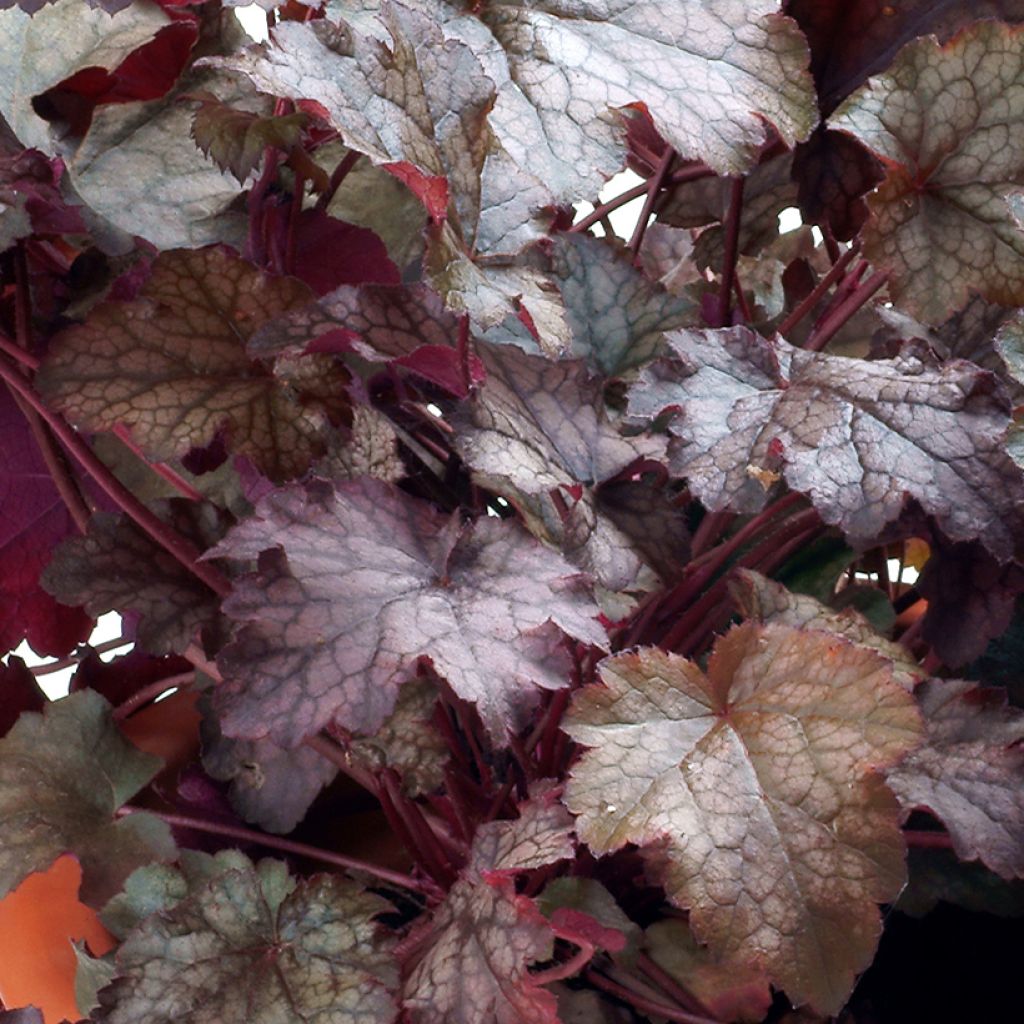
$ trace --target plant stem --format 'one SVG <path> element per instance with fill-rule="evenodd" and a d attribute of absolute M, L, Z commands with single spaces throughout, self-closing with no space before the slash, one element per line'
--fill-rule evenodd
<path fill-rule="evenodd" d="M 321 734 L 307 737 L 303 742 L 304 745 L 315 751 L 330 761 L 345 775 L 376 798 L 380 798 L 380 787 L 370 772 L 356 765 L 347 751 L 331 739 Z"/>
<path fill-rule="evenodd" d="M 617 997 L 628 1004 L 645 1013 L 663 1017 L 667 1020 L 681 1024 L 721 1024 L 714 1019 L 695 1015 L 684 1010 L 666 1006 L 639 994 L 628 988 L 612 981 L 592 968 L 583 973 L 585 980 L 602 990 Z"/>
<path fill-rule="evenodd" d="M 149 468 L 172 486 L 184 497 L 193 501 L 204 501 L 204 496 L 178 473 L 169 466 L 161 462 L 151 461 L 133 438 L 129 429 L 123 424 L 117 424 L 112 432 L 134 455 L 146 464 Z"/>
<path fill-rule="evenodd" d="M 17 362 L 28 369 L 34 371 L 38 369 L 40 365 L 40 360 L 39 360 L 6 336 L 3 332 L 0 332 L 0 349 Z"/>
<path fill-rule="evenodd" d="M 42 665 L 32 667 L 30 670 L 35 677 L 53 673 L 78 664 L 83 659 L 75 655 L 71 655 Z M 94 645 L 89 646 L 90 653 L 102 654 L 132 643 L 131 639 L 122 636 Z"/>
<path fill-rule="evenodd" d="M 731 184 L 729 206 L 724 227 L 725 236 L 721 286 L 719 299 L 718 322 L 715 326 L 726 327 L 731 324 L 731 308 L 733 285 L 738 255 L 738 247 L 742 216 L 743 197 L 745 181 L 745 177 L 734 177 Z"/>
<path fill-rule="evenodd" d="M 888 271 L 878 271 L 858 287 L 816 326 L 804 347 L 810 351 L 821 351 L 842 326 L 887 282 L 889 275 Z"/>
<path fill-rule="evenodd" d="M 326 211 L 338 189 L 360 158 L 360 154 L 351 149 L 337 165 L 332 173 L 327 187 L 317 199 L 316 208 L 322 211 Z"/>
<path fill-rule="evenodd" d="M 675 156 L 675 151 L 671 146 L 667 146 L 654 173 L 648 181 L 647 193 L 636 225 L 627 247 L 634 253 L 634 263 L 639 263 L 639 252 L 655 203 L 664 184 Z"/>
<path fill-rule="evenodd" d="M 944 849 L 953 850 L 952 840 L 948 833 L 935 831 L 913 830 L 904 830 L 903 835 L 908 846 L 926 849 Z"/>
<path fill-rule="evenodd" d="M 391 884 L 426 895 L 435 895 L 433 888 L 413 877 L 382 866 L 302 843 L 239 826 L 230 825 L 181 814 L 126 805 L 116 812 L 119 817 L 134 813 L 148 813 L 157 816 L 173 827 L 185 828 L 256 844 L 285 853 L 316 860 L 344 869 L 366 872 Z"/>
<path fill-rule="evenodd" d="M 592 959 L 596 951 L 594 945 L 580 936 L 573 934 L 563 935 L 556 930 L 556 934 L 561 938 L 579 947 L 577 952 L 570 958 L 544 971 L 539 972 L 531 976 L 532 983 L 541 986 L 572 977 L 582 970 L 585 965 Z"/>
<path fill-rule="evenodd" d="M 608 214 L 629 202 L 646 194 L 649 187 L 647 181 L 631 188 L 610 200 L 598 206 L 591 212 L 570 227 L 568 233 L 583 233 Z M 715 172 L 706 166 L 700 164 L 680 169 L 668 176 L 668 184 L 675 185 L 698 180 L 707 177 L 714 176 Z"/>
<path fill-rule="evenodd" d="M 822 297 L 835 282 L 845 271 L 850 262 L 854 259 L 859 251 L 859 242 L 846 250 L 812 290 L 779 325 L 776 330 L 776 335 L 784 337 L 798 325 L 815 307 Z"/>
<path fill-rule="evenodd" d="M 173 530 L 144 505 L 119 481 L 64 419 L 50 410 L 17 370 L 0 360 L 0 375 L 39 415 L 61 442 L 102 490 L 154 541 L 218 595 L 224 598 L 231 590 L 231 584 L 217 568 L 199 561 L 201 553 L 191 542 Z"/>
<path fill-rule="evenodd" d="M 696 1014 L 710 1015 L 708 1009 L 691 993 L 680 984 L 666 971 L 662 968 L 648 955 L 642 953 L 637 956 L 637 966 L 658 986 L 682 1005 L 684 1009 L 689 1010 Z"/>
<path fill-rule="evenodd" d="M 112 717 L 114 721 L 121 721 L 171 689 L 185 689 L 195 681 L 195 671 L 188 671 L 157 680 L 141 688 L 120 704 L 113 710 Z"/>

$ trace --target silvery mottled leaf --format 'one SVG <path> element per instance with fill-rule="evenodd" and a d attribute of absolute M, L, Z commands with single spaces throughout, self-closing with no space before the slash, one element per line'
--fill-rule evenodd
<path fill-rule="evenodd" d="M 339 875 L 322 875 L 300 880 L 290 877 L 283 862 L 264 860 L 255 864 L 237 854 L 238 867 L 220 872 L 201 884 L 190 885 L 186 897 L 142 920 L 127 936 L 116 953 L 117 978 L 100 993 L 100 1008 L 92 1018 L 100 1024 L 172 1024 L 186 1019 L 261 1024 L 285 1021 L 307 1024 L 350 1024 L 356 1020 L 374 1024 L 391 1024 L 398 1014 L 392 993 L 397 984 L 390 944 L 374 918 L 390 909 L 389 903 Z"/>
<path fill-rule="evenodd" d="M 585 359 L 595 371 L 612 376 L 647 362 L 662 349 L 664 331 L 696 323 L 699 317 L 697 305 L 690 297 L 672 294 L 652 282 L 632 265 L 629 254 L 589 235 L 563 233 L 554 239 L 553 274 L 565 302 L 566 314 L 572 334 L 572 354 Z M 646 236 L 645 253 L 650 246 L 651 233 Z"/>
<path fill-rule="evenodd" d="M 913 808 L 929 809 L 943 822 L 952 838 L 954 850 L 962 860 L 980 860 L 1003 878 L 1024 878 L 1024 747 L 1024 713 L 1007 705 L 1004 690 L 982 688 L 969 681 L 931 679 L 917 691 L 927 728 L 927 742 L 888 774 L 889 783 L 908 815 Z"/>
<path fill-rule="evenodd" d="M 992 375 L 964 361 L 954 361 L 936 369 L 914 356 L 871 362 L 796 349 L 781 338 L 770 342 L 743 327 L 716 331 L 676 331 L 667 337 L 676 357 L 648 367 L 630 393 L 629 412 L 650 419 L 668 409 L 680 411 L 669 427 L 678 439 L 670 448 L 671 464 L 708 508 L 750 513 L 761 510 L 768 496 L 757 475 L 762 471 L 779 472 L 791 488 L 806 494 L 826 522 L 840 526 L 853 542 L 870 542 L 901 512 L 909 495 L 955 540 L 978 539 L 1001 562 L 1012 557 L 1024 515 L 1024 477 L 1003 449 L 1008 420 L 1005 393 Z"/>
<path fill-rule="evenodd" d="M 886 178 L 868 200 L 871 216 L 863 230 L 864 255 L 874 264 L 890 271 L 888 287 L 893 302 L 930 324 L 940 323 L 967 303 L 973 290 L 992 302 L 1015 306 L 1024 302 L 1024 238 L 1007 205 L 1006 196 L 1024 183 L 1023 107 L 1018 97 L 1024 96 L 1024 30 L 985 20 L 969 28 L 942 47 L 933 36 L 908 43 L 889 69 L 849 97 L 830 119 L 830 126 L 853 134 L 886 164 Z"/>
<path fill-rule="evenodd" d="M 638 459 L 658 459 L 663 453 L 661 439 L 648 436 L 625 437 L 616 426 L 603 402 L 601 378 L 593 377 L 580 360 L 556 362 L 511 347 L 480 344 L 477 350 L 488 374 L 485 383 L 474 392 L 467 421 L 459 424 L 454 445 L 480 481 L 512 499 L 521 509 L 532 532 L 561 547 L 569 559 L 589 571 L 608 589 L 623 590 L 637 586 L 647 561 L 648 541 L 659 546 L 664 555 L 651 559 L 665 570 L 675 557 L 684 558 L 687 535 L 683 522 L 673 518 L 666 498 L 661 501 L 643 481 L 621 480 L 605 484 Z M 630 500 L 635 489 L 651 502 L 644 510 L 643 527 L 663 527 L 662 536 L 651 537 L 635 518 L 636 505 Z"/>

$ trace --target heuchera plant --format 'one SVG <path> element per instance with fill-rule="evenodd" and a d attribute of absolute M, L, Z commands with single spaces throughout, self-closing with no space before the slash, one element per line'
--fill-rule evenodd
<path fill-rule="evenodd" d="M 939 899 L 1007 914 L 1024 903 L 1024 729 L 1020 661 L 1024 631 L 1024 448 L 1016 421 L 1024 380 L 1024 4 L 749 0 L 263 0 L 271 39 L 257 45 L 240 30 L 232 0 L 0 0 L 0 650 L 20 644 L 78 665 L 68 698 L 49 703 L 17 657 L 0 672 L 0 918 L 45 877 L 91 926 L 58 941 L 74 996 L 0 977 L 9 1021 L 87 1018 L 100 1024 L 506 1024 L 812 1021 L 841 1013 L 875 955 L 890 909 L 922 914 Z M 86 643 L 97 615 L 120 611 L 133 650 L 106 664 Z M 574 221 L 574 209 L 626 165 L 643 180 Z M 642 205 L 629 240 L 616 237 L 607 216 L 634 199 Z M 795 206 L 804 226 L 780 233 L 779 214 Z M 876 1021 L 854 995 L 845 1019 Z"/>

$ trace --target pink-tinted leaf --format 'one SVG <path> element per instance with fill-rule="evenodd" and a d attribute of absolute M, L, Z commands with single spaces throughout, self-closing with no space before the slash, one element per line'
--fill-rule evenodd
<path fill-rule="evenodd" d="M 234 855 L 238 867 L 195 879 L 184 898 L 140 921 L 117 950 L 115 981 L 99 993 L 100 1007 L 93 1018 L 101 1024 L 170 1024 L 184 1019 L 218 1021 L 244 1020 L 253 1024 L 287 1021 L 315 1024 L 391 1024 L 398 1014 L 392 994 L 396 981 L 389 942 L 374 918 L 390 909 L 386 901 L 338 875 L 323 875 L 296 881 L 281 862 L 266 860 L 253 864 L 240 854 Z"/>
<path fill-rule="evenodd" d="M 127 425 L 137 442 L 156 458 L 180 457 L 193 448 L 206 446 L 221 433 L 231 451 L 249 456 L 270 478 L 283 479 L 301 474 L 324 449 L 332 418 L 340 419 L 348 415 L 347 373 L 326 356 L 279 360 L 273 372 L 246 356 L 245 342 L 267 319 L 306 304 L 312 298 L 306 286 L 293 278 L 271 277 L 247 262 L 216 249 L 167 252 L 156 259 L 150 279 L 134 302 L 107 302 L 94 309 L 85 323 L 67 330 L 52 345 L 37 385 L 52 403 L 76 423 L 99 431 Z"/>
<path fill-rule="evenodd" d="M 83 609 L 59 604 L 39 585 L 39 575 L 57 545 L 76 530 L 22 414 L 7 388 L 0 389 L 0 650 L 9 651 L 26 638 L 38 654 L 63 656 L 88 637 L 94 623 Z"/>
<path fill-rule="evenodd" d="M 109 704 L 97 694 L 86 690 L 47 706 L 43 714 L 24 713 L 0 744 L 0 825 L 6 840 L 0 847 L 0 895 L 5 895 L 31 873 L 45 869 L 61 854 L 72 852 L 83 867 L 82 898 L 91 905 L 101 905 L 120 888 L 125 879 L 138 865 L 174 857 L 175 849 L 168 825 L 149 814 L 133 814 L 116 821 L 113 814 L 153 777 L 161 766 L 158 758 L 143 753 L 124 740 L 111 720 Z"/>
<path fill-rule="evenodd" d="M 768 496 L 758 476 L 762 470 L 781 473 L 789 487 L 807 494 L 825 521 L 840 526 L 854 542 L 869 542 L 900 514 L 909 495 L 955 540 L 977 539 L 1001 562 L 1013 555 L 1024 509 L 1024 480 L 1002 446 L 1008 422 L 1006 400 L 994 376 L 968 363 L 955 360 L 936 370 L 915 356 L 869 362 L 796 349 L 782 339 L 768 341 L 741 327 L 720 331 L 679 331 L 668 336 L 677 359 L 660 362 L 645 371 L 630 397 L 630 412 L 650 418 L 668 409 L 682 410 L 669 429 L 679 438 L 670 449 L 672 470 L 687 477 L 691 488 L 709 508 L 755 513 L 765 505 Z"/>
<path fill-rule="evenodd" d="M 40 712 L 48 700 L 39 686 L 34 676 L 22 659 L 13 656 L 5 663 L 0 664 L 0 738 L 6 735 L 24 711 Z"/>
<path fill-rule="evenodd" d="M 549 959 L 553 951 L 553 933 L 530 899 L 516 894 L 511 879 L 500 875 L 459 879 L 435 913 L 410 937 L 407 957 L 403 966 L 402 1004 L 413 1024 L 535 1024 L 558 1024 L 555 997 L 533 983 L 528 968 L 533 963 Z"/>
<path fill-rule="evenodd" d="M 646 362 L 662 350 L 664 331 L 696 323 L 698 314 L 695 304 L 690 298 L 671 294 L 652 282 L 634 267 L 627 253 L 587 234 L 562 234 L 556 237 L 553 272 L 566 305 L 566 314 L 572 333 L 572 353 L 584 359 L 595 370 L 611 377 Z M 649 250 L 650 237 L 648 233 L 643 251 Z"/>
<path fill-rule="evenodd" d="M 1024 30 L 982 21 L 942 46 L 932 37 L 909 44 L 886 72 L 856 92 L 834 114 L 829 125 L 855 135 L 885 163 L 887 177 L 868 201 L 872 216 L 863 231 L 864 253 L 873 263 L 890 271 L 889 290 L 892 300 L 929 323 L 939 323 L 965 305 L 973 290 L 993 302 L 1014 306 L 1024 301 L 1024 237 L 1008 208 L 1005 196 L 1024 183 L 1024 144 L 1020 143 L 1022 114 L 1015 97 L 1024 92 Z"/>
<path fill-rule="evenodd" d="M 221 556 L 260 559 L 259 573 L 241 580 L 225 605 L 226 613 L 245 625 L 218 660 L 226 681 L 216 692 L 223 726 L 229 735 L 257 738 L 268 734 L 288 745 L 295 745 L 332 719 L 353 732 L 373 732 L 393 708 L 398 685 L 419 656 L 426 655 L 459 696 L 475 704 L 488 729 L 499 740 L 536 697 L 535 684 L 552 690 L 568 684 L 566 666 L 554 626 L 587 643 L 604 644 L 592 599 L 582 591 L 573 567 L 513 524 L 487 518 L 466 526 L 380 481 L 364 478 L 332 487 L 322 484 L 271 493 L 214 551 Z"/>
<path fill-rule="evenodd" d="M 558 921 L 565 921 L 565 912 L 570 912 L 577 917 L 588 917 L 605 933 L 604 942 L 611 941 L 611 945 L 595 944 L 600 947 L 619 954 L 618 959 L 625 963 L 635 961 L 642 933 L 638 925 L 628 918 L 609 891 L 599 882 L 593 878 L 571 876 L 558 878 L 547 885 L 537 899 L 537 905 L 544 915 L 555 922 L 555 914 L 562 914 Z"/>
<path fill-rule="evenodd" d="M 535 786 L 530 798 L 519 806 L 519 817 L 515 820 L 490 822 L 480 826 L 474 835 L 469 868 L 482 874 L 497 871 L 519 871 L 542 867 L 559 860 L 572 858 L 575 851 L 573 839 L 574 821 L 549 787 Z"/>
<path fill-rule="evenodd" d="M 644 931 L 644 944 L 651 959 L 698 999 L 714 1018 L 739 1024 L 758 1024 L 766 1017 L 772 998 L 767 977 L 759 970 L 737 970 L 736 966 L 717 963 L 702 946 L 696 942 L 688 925 L 683 921 L 670 919 L 657 922 Z"/>
<path fill-rule="evenodd" d="M 468 423 L 461 425 L 454 444 L 481 483 L 512 499 L 522 510 L 533 533 L 560 546 L 569 558 L 591 573 L 608 589 L 621 590 L 636 586 L 647 562 L 641 538 L 652 539 L 630 515 L 630 492 L 645 485 L 629 481 L 614 482 L 606 492 L 601 486 L 638 460 L 656 460 L 664 453 L 659 439 L 643 436 L 628 438 L 621 435 L 603 401 L 601 379 L 592 376 L 581 361 L 553 362 L 511 346 L 479 345 L 478 350 L 486 370 L 486 382 L 473 394 Z M 683 522 L 668 515 L 659 519 L 658 495 L 642 490 L 647 516 L 642 526 L 663 525 L 665 533 L 654 541 L 681 559 L 685 557 L 686 531 Z"/>
<path fill-rule="evenodd" d="M 57 600 L 82 605 L 93 618 L 110 611 L 133 611 L 142 617 L 137 627 L 138 644 L 147 652 L 158 655 L 184 651 L 193 640 L 197 630 L 215 620 L 219 609 L 215 595 L 171 555 L 125 517 L 99 512 L 91 521 L 88 535 L 69 538 L 60 545 L 41 576 L 41 583 Z M 196 504 L 180 499 L 171 503 L 161 502 L 155 510 L 160 517 L 202 549 L 212 546 L 224 533 L 224 525 L 217 509 L 209 504 Z"/>
<path fill-rule="evenodd" d="M 578 816 L 577 833 L 597 854 L 613 852 L 628 843 L 659 844 L 665 888 L 675 902 L 689 909 L 694 936 L 724 962 L 762 969 L 794 1000 L 834 1013 L 848 997 L 856 973 L 870 962 L 881 927 L 874 903 L 895 898 L 903 881 L 903 853 L 896 802 L 874 771 L 896 761 L 918 743 L 921 725 L 911 697 L 893 678 L 888 661 L 837 636 L 779 626 L 744 624 L 720 639 L 710 658 L 707 675 L 694 663 L 650 647 L 618 655 L 601 663 L 602 686 L 587 687 L 576 695 L 564 726 L 576 741 L 590 748 L 573 770 L 564 799 Z"/>
<path fill-rule="evenodd" d="M 297 826 L 320 791 L 334 779 L 338 769 L 329 760 L 306 746 L 287 751 L 268 739 L 252 740 L 234 740 L 223 736 L 208 699 L 200 702 L 203 713 L 201 727 L 203 767 L 212 778 L 229 783 L 228 795 L 232 806 L 243 819 L 271 833 L 289 833 Z"/>
<path fill-rule="evenodd" d="M 927 742 L 889 773 L 889 783 L 908 814 L 914 807 L 930 810 L 947 826 L 957 855 L 963 860 L 979 860 L 1004 878 L 1024 877 L 1024 725 L 1024 713 L 1006 706 L 1005 693 L 998 689 L 984 689 L 968 681 L 931 679 L 919 689 L 919 699 L 928 729 Z"/>

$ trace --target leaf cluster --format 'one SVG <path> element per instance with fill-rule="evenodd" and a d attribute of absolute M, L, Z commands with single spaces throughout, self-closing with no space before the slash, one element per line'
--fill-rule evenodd
<path fill-rule="evenodd" d="M 858 980 L 874 963 L 889 907 L 920 915 L 939 901 L 1010 915 L 1024 907 L 1024 692 L 1016 653 L 1024 623 L 1024 6 L 1004 0 L 977 5 L 755 0 L 482 0 L 260 0 L 270 38 L 247 38 L 229 0 L 0 0 L 0 651 L 28 645 L 73 667 L 69 696 L 50 701 L 18 657 L 0 666 L 0 931 L 31 910 L 33 885 L 55 894 L 54 928 L 72 920 L 50 983 L 23 993 L 0 962 L 2 1020 L 247 1024 L 555 1024 L 658 1021 L 877 1020 Z M 131 651 L 103 663 L 87 644 L 97 615 L 120 612 Z"/>

